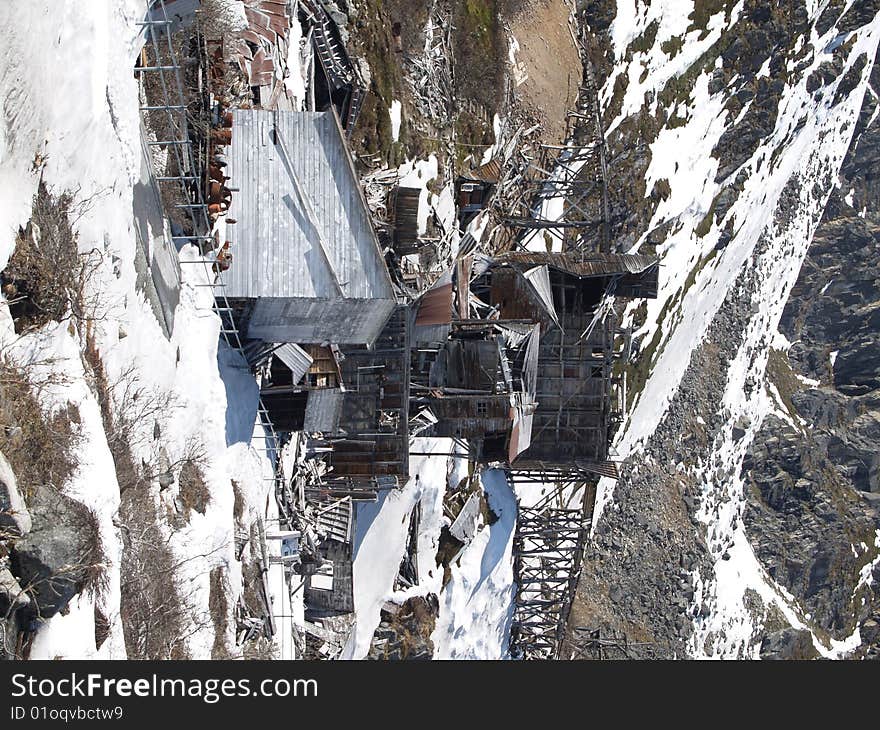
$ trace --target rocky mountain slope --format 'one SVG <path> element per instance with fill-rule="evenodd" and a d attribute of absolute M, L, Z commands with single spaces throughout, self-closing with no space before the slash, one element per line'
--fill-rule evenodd
<path fill-rule="evenodd" d="M 590 54 L 602 75 L 617 186 L 615 227 L 622 245 L 661 254 L 663 290 L 656 303 L 628 313 L 636 330 L 636 353 L 628 368 L 628 418 L 616 440 L 625 461 L 618 484 L 604 484 L 572 621 L 628 640 L 636 653 L 671 656 L 791 657 L 876 655 L 878 598 L 877 427 L 877 187 L 873 171 L 877 154 L 878 2 L 767 2 L 648 3 L 587 2 L 582 9 L 595 43 Z"/>

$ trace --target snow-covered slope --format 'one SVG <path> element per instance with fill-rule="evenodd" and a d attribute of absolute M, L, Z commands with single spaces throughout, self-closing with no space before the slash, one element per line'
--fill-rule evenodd
<path fill-rule="evenodd" d="M 442 507 L 448 490 L 455 489 L 467 475 L 467 459 L 450 438 L 415 438 L 411 449 L 421 455 L 410 457 L 411 479 L 402 490 L 383 494 L 378 502 L 360 505 L 357 512 L 354 563 L 354 595 L 356 624 L 342 658 L 359 659 L 368 655 L 384 602 L 401 605 L 412 597 L 432 594 L 438 597 L 439 606 L 430 637 L 435 659 L 498 659 L 507 655 L 513 597 L 512 544 L 517 509 L 515 497 L 502 470 L 488 468 L 479 477 L 488 508 L 498 518 L 489 524 L 478 514 L 470 541 L 460 548 L 446 571 L 437 561 L 441 530 L 451 524 Z M 410 588 L 394 590 L 398 569 L 407 549 L 407 538 L 412 512 L 417 505 L 420 510 L 417 543 L 418 582 Z"/>
<path fill-rule="evenodd" d="M 202 659 L 234 647 L 233 607 L 241 591 L 241 565 L 234 553 L 237 511 L 244 510 L 244 527 L 256 518 L 271 521 L 271 466 L 251 443 L 258 387 L 238 356 L 219 345 L 220 321 L 211 311 L 210 288 L 196 286 L 201 267 L 185 267 L 171 335 L 167 337 L 142 284 L 144 272 L 138 257 L 152 259 L 163 231 L 153 231 L 155 242 L 142 242 L 136 229 L 136 188 L 143 185 L 138 87 L 132 70 L 143 43 L 140 25 L 147 7 L 142 0 L 79 2 L 42 1 L 0 6 L 4 40 L 0 55 L 0 87 L 5 113 L 0 126 L 0 261 L 4 265 L 14 250 L 16 231 L 30 219 L 32 200 L 42 179 L 51 195 L 72 194 L 74 227 L 80 252 L 92 252 L 95 264 L 84 286 L 91 306 L 87 317 L 50 325 L 17 337 L 3 301 L 2 356 L 59 384 L 40 393 L 47 413 L 70 402 L 80 413 L 75 475 L 59 488 L 96 512 L 105 555 L 106 589 L 77 596 L 66 615 L 57 615 L 36 633 L 31 657 L 124 658 L 128 642 L 123 630 L 120 582 L 123 536 L 132 530 L 119 511 L 121 493 L 129 487 L 120 477 L 123 466 L 110 450 L 108 423 L 126 423 L 125 447 L 138 472 L 147 474 L 141 508 L 157 514 L 159 534 L 167 541 L 173 568 L 169 583 L 180 597 L 178 655 Z M 209 494 L 204 505 L 192 510 L 181 502 L 181 464 L 195 464 Z M 96 647 L 95 609 L 110 621 L 109 636 Z M 219 607 L 212 606 L 212 574 L 229 593 Z M 276 650 L 284 659 L 294 656 L 289 630 Z M 156 475 L 163 463 L 175 481 L 160 488 Z M 270 579 L 270 589 L 285 594 L 283 587 Z M 243 506 L 236 506 L 235 488 L 240 490 Z M 289 616 L 278 595 L 278 612 Z"/>

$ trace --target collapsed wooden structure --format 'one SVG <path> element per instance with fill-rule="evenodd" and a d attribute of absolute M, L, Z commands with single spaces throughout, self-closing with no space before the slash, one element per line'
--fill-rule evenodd
<path fill-rule="evenodd" d="M 599 477 L 617 478 L 617 466 L 610 457 L 610 443 L 621 416 L 622 369 L 614 366 L 628 347 L 629 332 L 619 328 L 617 300 L 657 297 L 659 266 L 656 257 L 616 253 L 611 236 L 613 222 L 607 179 L 608 162 L 598 96 L 589 62 L 585 62 L 577 108 L 569 116 L 569 132 L 563 145 L 537 145 L 537 154 L 524 154 L 513 141 L 498 145 L 497 165 L 481 169 L 460 186 L 461 193 L 478 194 L 478 206 L 490 211 L 497 221 L 491 261 L 474 274 L 470 287 L 478 308 L 502 320 L 524 319 L 540 325 L 540 341 L 528 446 L 508 461 L 511 481 L 518 493 L 540 484 L 547 493 L 537 504 L 521 504 L 514 540 L 514 575 L 517 588 L 510 644 L 511 655 L 525 659 L 553 659 L 561 656 Z"/>
<path fill-rule="evenodd" d="M 340 35 L 338 28 L 323 5 L 317 0 L 299 0 L 299 14 L 306 22 L 318 64 L 312 64 L 312 76 L 310 87 L 313 99 L 312 108 L 323 111 L 334 105 L 347 136 L 351 137 L 367 91 L 354 63 L 350 57 Z"/>

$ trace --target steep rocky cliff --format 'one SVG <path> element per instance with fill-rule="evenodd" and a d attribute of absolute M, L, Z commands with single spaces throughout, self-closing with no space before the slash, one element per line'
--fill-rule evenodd
<path fill-rule="evenodd" d="M 778 368 L 770 372 L 771 381 L 785 394 L 790 419 L 767 417 L 742 467 L 750 487 L 744 524 L 757 554 L 769 575 L 802 601 L 817 627 L 835 636 L 848 635 L 860 626 L 861 652 L 877 657 L 880 643 L 877 627 L 880 609 L 877 529 L 880 525 L 880 285 L 878 214 L 880 202 L 875 170 L 880 151 L 880 128 L 875 122 L 878 107 L 876 91 L 880 89 L 880 69 L 875 62 L 854 138 L 781 320 L 780 329 L 791 344 L 786 355 L 778 353 Z M 788 366 L 796 377 L 785 377 Z"/>
<path fill-rule="evenodd" d="M 878 244 L 878 69 L 876 65 L 880 2 L 694 2 L 685 20 L 677 3 L 616 3 L 599 0 L 582 4 L 582 17 L 591 31 L 591 58 L 601 78 L 612 164 L 616 238 L 623 250 L 657 251 L 664 263 L 659 300 L 626 313 L 635 330 L 633 357 L 626 367 L 629 414 L 615 441 L 624 461 L 618 483 L 603 483 L 572 621 L 625 638 L 636 655 L 777 657 L 856 656 L 877 654 L 878 502 Z"/>

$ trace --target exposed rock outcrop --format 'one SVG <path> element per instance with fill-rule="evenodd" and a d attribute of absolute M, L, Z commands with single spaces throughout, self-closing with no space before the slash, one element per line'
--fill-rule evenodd
<path fill-rule="evenodd" d="M 768 416 L 744 463 L 744 474 L 751 486 L 744 522 L 755 551 L 768 573 L 809 609 L 812 624 L 840 640 L 859 627 L 862 644 L 856 654 L 875 657 L 880 650 L 876 619 L 880 611 L 880 564 L 870 565 L 877 557 L 876 531 L 880 528 L 880 322 L 880 193 L 873 164 L 880 160 L 880 128 L 875 119 L 880 72 L 875 62 L 870 80 L 875 93 L 866 94 L 854 137 L 843 163 L 838 188 L 833 192 L 779 326 L 792 345 L 772 377 L 794 422 Z M 779 374 L 790 366 L 792 378 Z"/>
<path fill-rule="evenodd" d="M 23 623 L 28 624 L 49 618 L 64 609 L 72 598 L 91 582 L 100 571 L 100 540 L 95 516 L 80 503 L 49 487 L 38 486 L 31 501 L 32 529 L 25 537 L 17 541 L 11 553 L 12 572 L 31 597 L 31 603 L 22 613 Z"/>
<path fill-rule="evenodd" d="M 813 645 L 809 631 L 786 628 L 765 636 L 761 643 L 760 652 L 761 659 L 782 660 L 800 660 L 816 658 L 818 655 Z"/>
<path fill-rule="evenodd" d="M 747 507 L 743 519 L 753 549 L 771 578 L 784 587 L 808 610 L 814 626 L 840 640 L 852 634 L 857 624 L 870 616 L 874 592 L 867 586 L 860 586 L 860 571 L 877 553 L 874 543 L 877 518 L 844 475 L 839 472 L 828 450 L 828 437 L 821 432 L 802 431 L 774 416 L 768 416 L 743 466 L 749 487 Z"/>
<path fill-rule="evenodd" d="M 841 173 L 840 189 L 833 193 L 779 327 L 793 345 L 788 354 L 772 353 L 768 380 L 780 395 L 784 412 L 767 418 L 756 435 L 747 423 L 733 422 L 722 401 L 729 368 L 756 316 L 758 279 L 775 273 L 757 270 L 763 247 L 797 215 L 806 189 L 827 190 L 836 182 L 827 175 L 811 180 L 792 175 L 773 213 L 774 219 L 740 273 L 698 347 L 693 351 L 683 378 L 655 432 L 623 463 L 613 502 L 604 511 L 588 549 L 572 619 L 575 624 L 625 637 L 631 647 L 646 646 L 645 655 L 680 656 L 694 650 L 694 635 L 705 639 L 705 654 L 731 645 L 721 635 L 729 628 L 711 621 L 717 605 L 694 593 L 693 574 L 704 587 L 734 550 L 718 545 L 724 501 L 706 502 L 705 491 L 723 492 L 744 479 L 746 504 L 731 524 L 742 525 L 763 570 L 792 596 L 811 632 L 794 627 L 753 591 L 742 602 L 754 635 L 738 644 L 739 654 L 772 658 L 814 658 L 816 640 L 844 639 L 860 629 L 862 656 L 877 655 L 878 607 L 872 580 L 880 578 L 874 567 L 880 422 L 880 270 L 878 260 L 880 193 L 880 128 L 876 115 L 880 70 L 873 58 L 872 78 Z M 740 167 L 771 139 L 787 87 L 803 82 L 816 103 L 830 109 L 850 98 L 871 58 L 855 54 L 852 31 L 873 20 L 878 8 L 843 14 L 847 3 L 829 3 L 814 21 L 802 1 L 772 5 L 746 0 L 736 19 L 695 63 L 616 127 L 608 142 L 615 160 L 612 188 L 634 193 L 616 195 L 613 238 L 623 244 L 642 240 L 642 252 L 664 243 L 679 221 L 654 221 L 658 196 L 640 189 L 658 130 L 681 124 L 672 110 L 690 105 L 695 78 L 710 73 L 709 92 L 726 94 L 725 129 L 712 153 L 719 163 L 714 182 L 719 186 L 707 217 L 694 232 L 701 237 L 724 218 L 743 190 L 749 170 Z M 600 30 L 593 55 L 601 74 L 610 74 L 607 28 L 612 2 L 583 3 Z M 636 73 L 623 72 L 609 93 L 606 117 L 617 116 Z M 696 4 L 691 29 L 709 28 L 705 18 L 727 11 L 734 3 Z M 629 42 L 622 64 L 654 45 L 650 25 Z M 752 442 L 740 474 L 717 449 Z M 812 48 L 809 31 L 813 23 L 821 36 L 837 24 L 838 36 L 823 49 Z M 668 344 L 661 336 L 655 343 L 634 341 L 634 351 L 648 357 Z M 743 382 L 744 399 L 764 386 L 758 373 Z M 675 328 L 677 298 L 660 315 L 665 327 Z M 723 231 L 715 250 L 723 249 L 738 234 L 736 228 Z M 820 53 L 823 61 L 809 77 L 804 74 Z M 668 184 L 654 189 L 662 200 L 669 195 Z M 635 368 L 627 386 L 645 375 Z M 822 209 L 807 211 L 815 222 Z M 757 348 L 745 350 L 756 363 Z M 795 133 L 804 124 L 793 119 Z"/>

